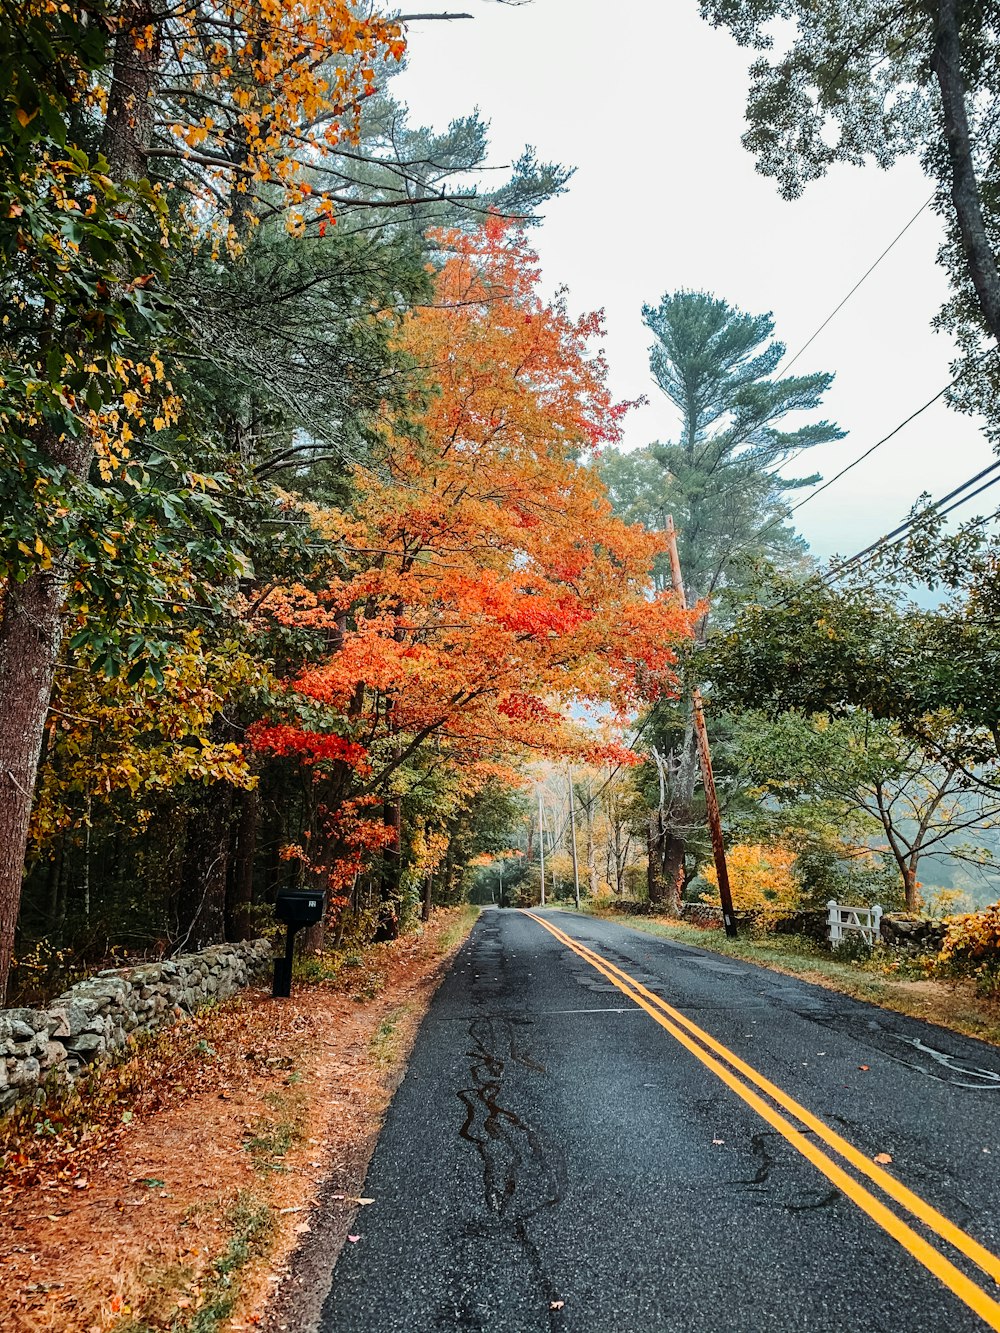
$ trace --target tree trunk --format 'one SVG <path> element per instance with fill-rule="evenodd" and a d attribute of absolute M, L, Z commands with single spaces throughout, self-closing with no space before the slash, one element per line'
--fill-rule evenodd
<path fill-rule="evenodd" d="M 394 797 L 386 802 L 383 809 L 383 818 L 391 833 L 391 838 L 383 853 L 382 870 L 380 882 L 380 896 L 379 915 L 374 938 L 377 943 L 397 939 L 399 932 L 402 810 L 400 797 Z"/>
<path fill-rule="evenodd" d="M 591 798 L 587 808 L 586 861 L 590 896 L 596 895 L 599 887 L 599 878 L 597 864 L 596 844 L 593 829 L 593 803 Z"/>
<path fill-rule="evenodd" d="M 951 195 L 969 273 L 985 321 L 994 338 L 1000 341 L 1000 275 L 983 217 L 979 185 L 976 177 L 969 128 L 962 68 L 959 22 L 959 0 L 939 0 L 934 49 L 931 64 L 940 89 L 946 143 L 951 173 Z"/>
<path fill-rule="evenodd" d="M 664 876 L 669 887 L 670 909 L 674 915 L 679 915 L 682 901 L 686 875 L 686 845 L 683 839 L 667 835 L 663 856 Z"/>
<path fill-rule="evenodd" d="M 648 862 L 647 879 L 651 904 L 662 906 L 669 915 L 679 917 L 685 876 L 685 842 L 663 826 L 659 811 L 650 815 L 647 833 Z"/>
<path fill-rule="evenodd" d="M 648 898 L 651 906 L 663 906 L 667 897 L 667 886 L 663 873 L 662 851 L 663 847 L 663 836 L 660 813 L 658 809 L 649 815 L 646 830 L 647 852 L 647 884 Z"/>
<path fill-rule="evenodd" d="M 3 611 L 0 620 L 0 1004 L 5 996 L 20 902 L 30 817 L 46 718 L 62 636 L 62 614 L 70 573 L 69 557 L 54 553 L 52 567 L 32 574 L 22 583 L 8 582 L 3 598 Z M 49 441 L 46 454 L 78 477 L 85 471 L 91 456 L 90 441 Z"/>
<path fill-rule="evenodd" d="M 302 932 L 300 952 L 302 956 L 314 956 L 323 952 L 325 946 L 326 932 L 326 922 L 325 918 L 307 928 Z"/>
<path fill-rule="evenodd" d="M 905 904 L 907 912 L 915 914 L 919 912 L 921 905 L 921 900 L 917 878 L 917 866 L 913 864 L 907 864 L 900 867 L 903 879 L 905 896 Z"/>
<path fill-rule="evenodd" d="M 57 550 L 52 553 L 52 567 L 29 576 L 22 584 L 9 583 L 4 591 L 0 635 L 0 1004 L 5 996 L 20 901 L 28 829 L 44 729 L 62 637 L 62 616 L 71 570 L 70 556 Z M 117 39 L 103 146 L 112 177 L 120 181 L 145 175 L 144 151 L 148 138 L 151 112 L 149 96 L 160 52 L 156 40 L 137 51 L 133 33 L 152 24 L 152 8 L 145 2 L 124 7 Z M 86 478 L 94 450 L 89 436 L 38 439 L 40 451 L 55 468 L 65 468 L 70 477 Z"/>
<path fill-rule="evenodd" d="M 154 112 L 151 94 L 160 56 L 161 36 L 160 23 L 149 0 L 127 0 L 121 8 L 116 36 L 107 114 L 100 147 L 109 164 L 113 179 L 137 181 L 147 176 L 147 153 L 150 141 Z"/>
<path fill-rule="evenodd" d="M 176 952 L 196 951 L 222 941 L 225 936 L 225 916 L 232 819 L 232 787 L 221 783 L 207 789 L 206 799 L 193 802 L 187 818 L 187 839 L 182 868 L 182 881 L 178 898 L 178 921 L 179 937 L 174 948 Z"/>
<path fill-rule="evenodd" d="M 675 915 L 679 915 L 685 881 L 687 842 L 687 833 L 693 822 L 693 805 L 698 769 L 697 741 L 691 713 L 688 720 L 662 823 L 662 844 L 660 855 L 668 911 Z"/>
<path fill-rule="evenodd" d="M 47 907 L 46 912 L 47 930 L 50 936 L 55 936 L 58 923 L 59 887 L 63 855 L 63 841 L 61 837 L 56 844 L 49 866 L 49 873 L 47 879 Z M 57 939 L 56 943 L 61 945 L 62 941 Z"/>
<path fill-rule="evenodd" d="M 422 921 L 426 923 L 430 921 L 433 908 L 433 874 L 428 874 L 425 878 L 422 908 Z"/>
<path fill-rule="evenodd" d="M 259 795 L 257 788 L 247 791 L 241 791 L 237 798 L 239 810 L 234 849 L 228 878 L 225 905 L 225 937 L 228 942 L 242 941 L 250 937 L 250 912 L 253 896 L 253 878 L 259 822 Z"/>

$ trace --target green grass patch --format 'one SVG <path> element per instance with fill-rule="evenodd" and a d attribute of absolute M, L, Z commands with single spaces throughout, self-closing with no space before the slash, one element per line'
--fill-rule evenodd
<path fill-rule="evenodd" d="M 468 935 L 479 916 L 481 909 L 477 906 L 465 904 L 460 907 L 441 935 L 441 948 L 443 952 L 448 952 Z"/>
<path fill-rule="evenodd" d="M 400 1039 L 399 1024 L 413 1006 L 407 1004 L 398 1008 L 381 1020 L 370 1042 L 370 1052 L 374 1063 L 383 1068 L 391 1067 L 398 1059 Z"/>
<path fill-rule="evenodd" d="M 282 1116 L 274 1121 L 263 1118 L 256 1121 L 244 1144 L 252 1159 L 255 1169 L 260 1172 L 279 1172 L 284 1170 L 283 1159 L 294 1145 L 301 1139 L 301 1126 L 292 1116 Z"/>

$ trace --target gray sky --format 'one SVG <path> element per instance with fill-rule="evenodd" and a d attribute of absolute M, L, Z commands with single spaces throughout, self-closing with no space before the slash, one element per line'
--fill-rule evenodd
<path fill-rule="evenodd" d="M 628 421 L 626 447 L 672 436 L 676 422 L 672 407 L 651 382 L 641 306 L 678 287 L 707 289 L 750 312 L 773 311 L 777 335 L 793 353 L 810 336 L 929 195 L 931 187 L 912 160 L 888 172 L 839 167 L 793 204 L 780 200 L 773 182 L 758 175 L 741 145 L 749 55 L 698 17 L 696 0 L 633 0 L 613 8 L 603 0 L 537 0 L 518 6 L 454 0 L 413 9 L 474 10 L 475 21 L 411 24 L 409 65 L 392 90 L 410 104 L 413 121 L 440 127 L 477 105 L 491 121 L 495 163 L 510 162 L 527 142 L 544 158 L 577 166 L 567 194 L 547 206 L 545 221 L 533 236 L 549 286 L 568 285 L 571 310 L 605 309 L 611 386 L 619 398 L 651 397 Z M 800 476 L 816 470 L 829 477 L 925 402 L 949 380 L 950 342 L 929 326 L 947 291 L 935 261 L 940 223 L 928 209 L 796 365 L 794 371 L 825 370 L 837 373 L 824 413 L 850 431 L 847 439 L 799 458 Z M 941 495 L 994 459 L 975 422 L 938 404 L 795 516 L 817 555 L 850 554 L 900 522 L 921 490 Z M 990 492 L 957 513 L 962 517 L 990 511 L 998 503 Z"/>

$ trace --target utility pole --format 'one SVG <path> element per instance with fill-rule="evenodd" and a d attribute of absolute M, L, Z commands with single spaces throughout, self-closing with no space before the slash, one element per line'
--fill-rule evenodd
<path fill-rule="evenodd" d="M 580 908 L 580 890 L 576 835 L 575 812 L 572 770 L 568 767 L 569 803 L 569 809 L 571 832 L 571 845 L 575 892 L 575 904 L 578 912 Z"/>
<path fill-rule="evenodd" d="M 545 884 L 544 841 L 543 809 L 541 787 L 537 789 L 539 825 L 539 847 L 540 869 L 540 905 L 544 906 L 546 901 Z"/>
<path fill-rule="evenodd" d="M 706 807 L 716 869 L 726 936 L 736 939 L 737 931 L 723 837 L 722 826 L 700 689 L 694 685 L 691 698 L 695 731 L 706 799 Z M 676 541 L 676 531 L 672 517 L 668 515 L 666 528 L 673 587 L 682 609 L 688 609 Z"/>

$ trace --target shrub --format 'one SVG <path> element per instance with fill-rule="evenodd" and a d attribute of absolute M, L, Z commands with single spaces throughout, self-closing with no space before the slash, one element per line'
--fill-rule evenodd
<path fill-rule="evenodd" d="M 796 857 L 794 852 L 780 845 L 736 844 L 728 851 L 727 858 L 734 908 L 741 912 L 750 912 L 762 926 L 769 927 L 778 919 L 791 915 L 800 907 L 801 889 L 792 869 Z M 702 868 L 700 873 L 711 885 L 713 893 L 701 895 L 703 901 L 717 905 L 719 901 L 717 873 L 713 864 Z"/>
<path fill-rule="evenodd" d="M 954 977 L 969 977 L 974 979 L 978 992 L 990 996 L 1000 994 L 1000 901 L 978 912 L 948 917 L 944 941 L 936 961 L 936 970 L 941 974 Z"/>

